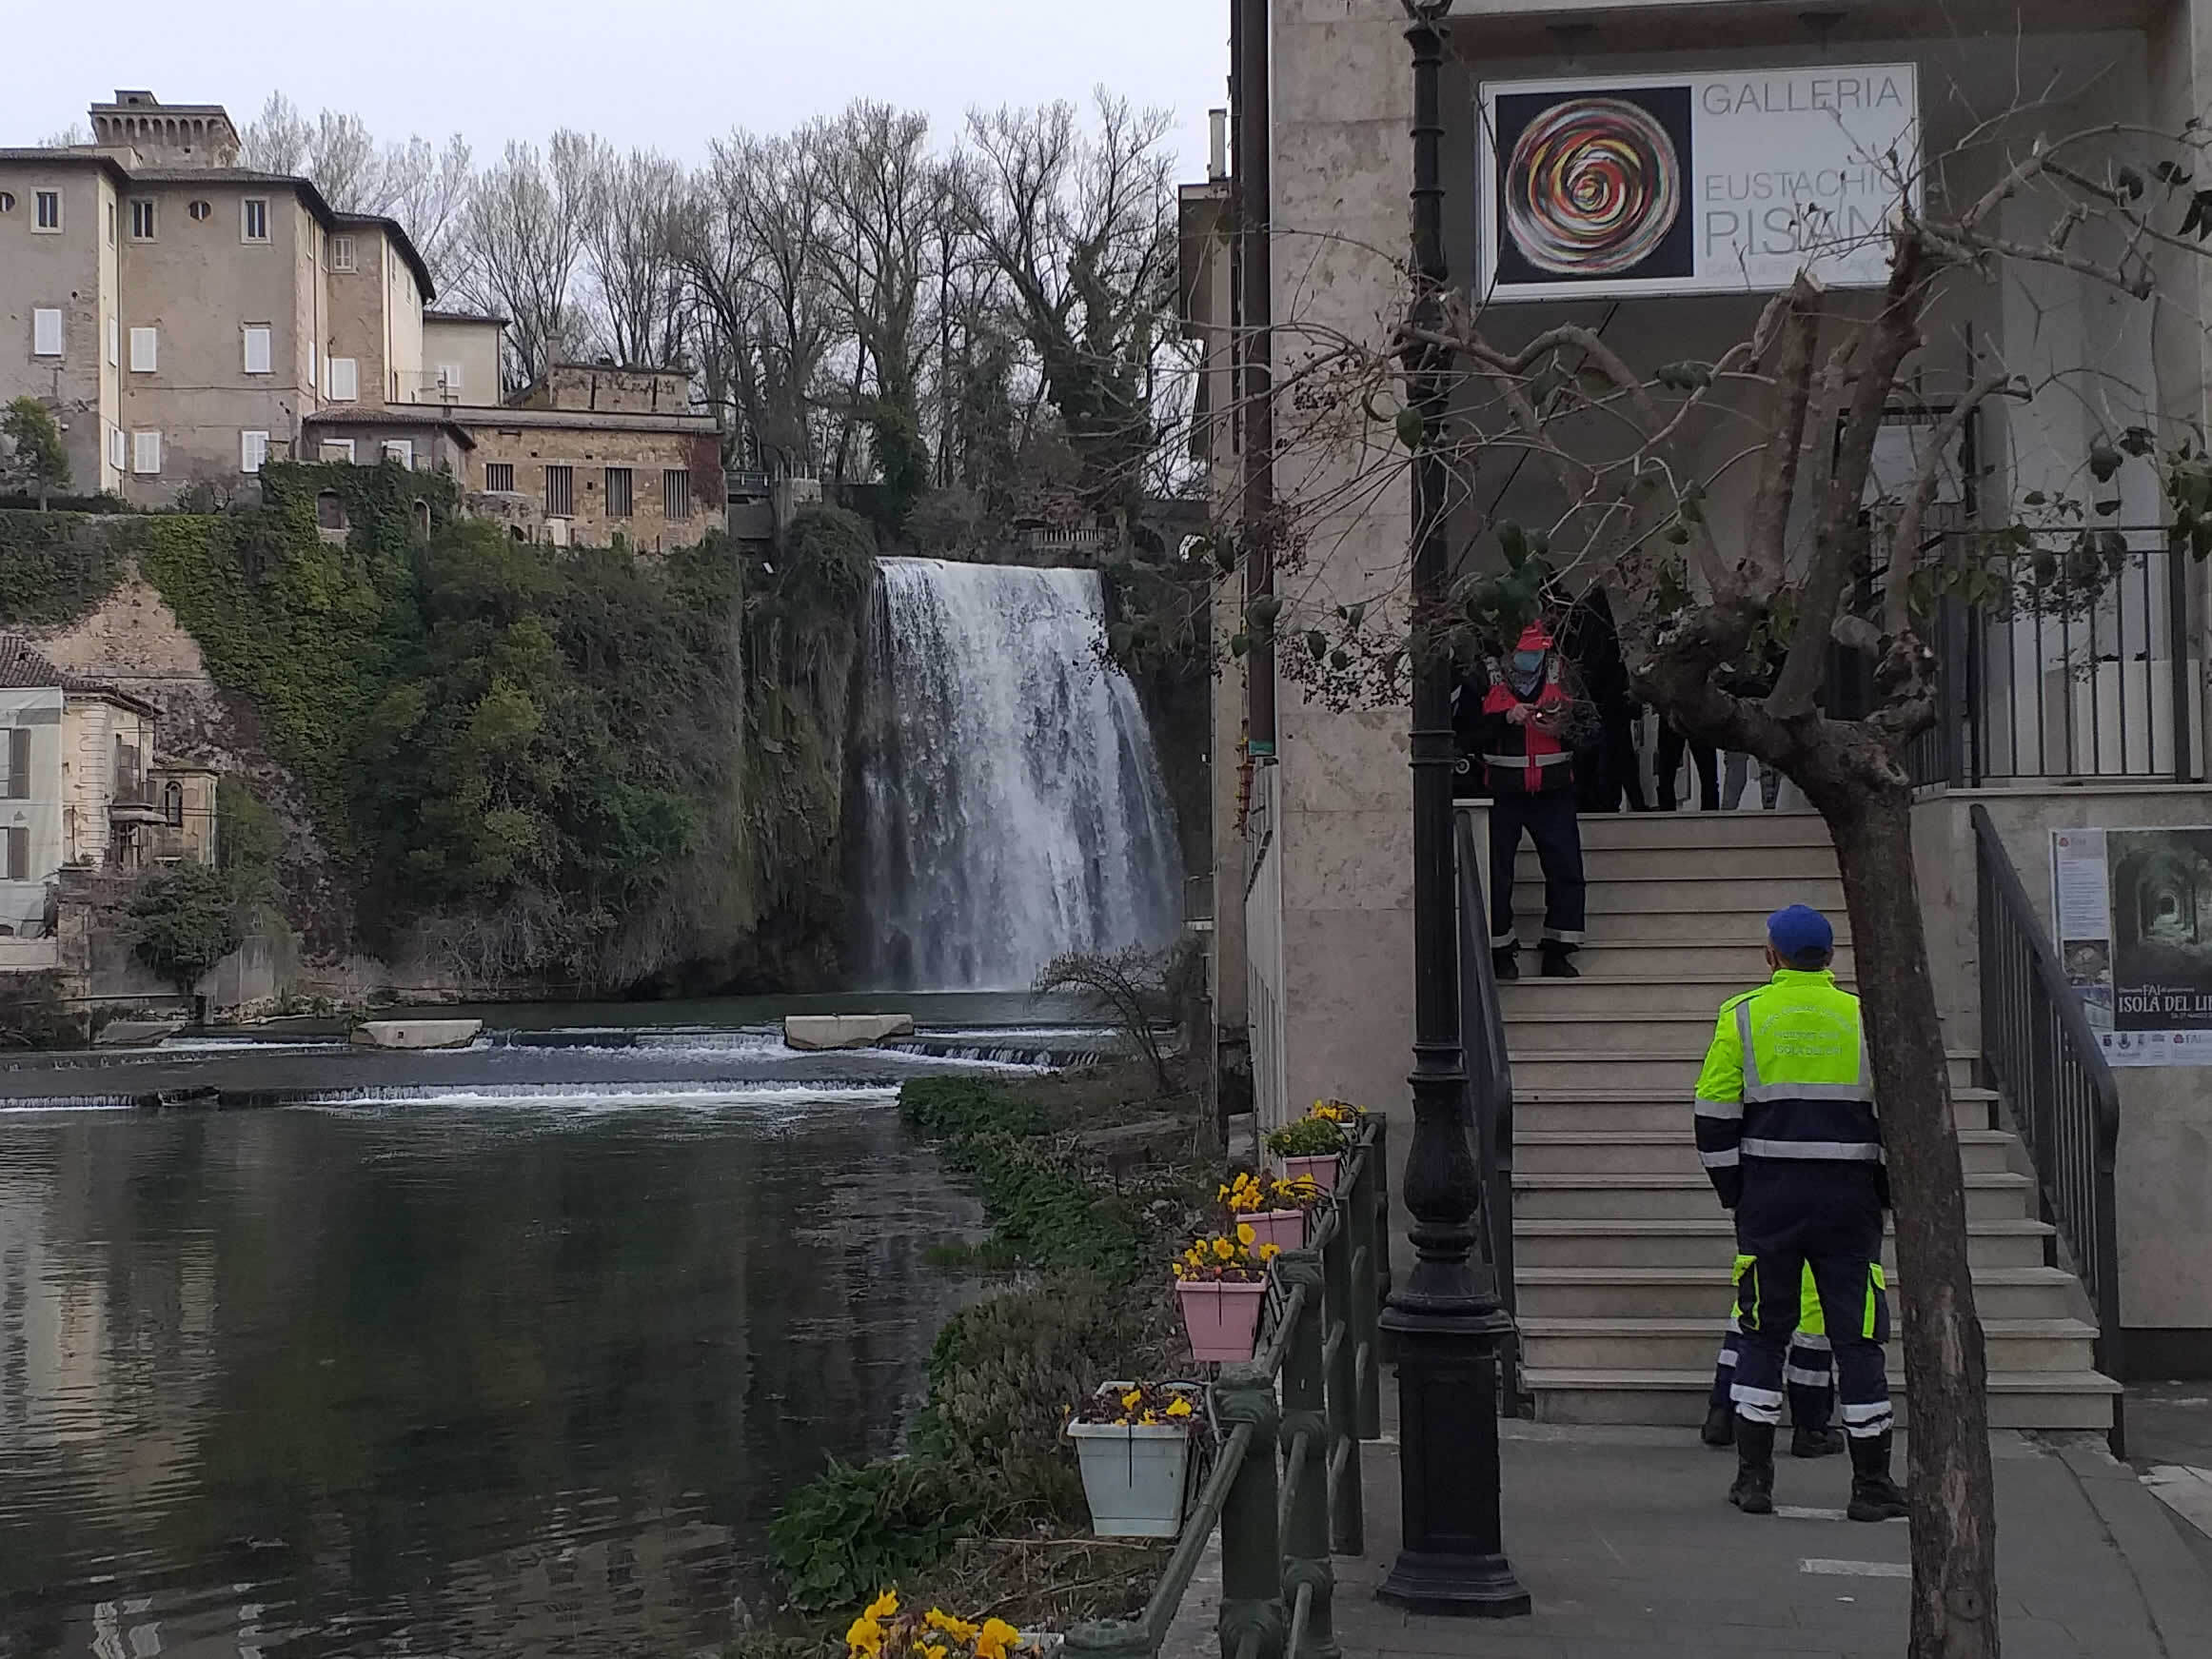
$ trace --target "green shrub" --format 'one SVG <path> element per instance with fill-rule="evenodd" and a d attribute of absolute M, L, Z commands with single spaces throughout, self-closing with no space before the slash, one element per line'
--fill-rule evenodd
<path fill-rule="evenodd" d="M 128 519 L 94 519 L 72 513 L 0 508 L 0 625 L 54 625 L 72 622 L 93 608 L 118 585 L 128 569 L 141 522 Z"/>
<path fill-rule="evenodd" d="M 1349 1142 L 1346 1131 L 1338 1124 L 1326 1118 L 1310 1116 L 1294 1120 L 1269 1133 L 1267 1142 L 1269 1149 L 1278 1155 L 1290 1157 L 1323 1156 L 1342 1153 Z"/>
<path fill-rule="evenodd" d="M 89 1038 L 86 1012 L 64 997 L 62 975 L 54 971 L 0 974 L 0 1049 L 16 1048 L 36 1049 L 79 1046 Z"/>
<path fill-rule="evenodd" d="M 146 877 L 128 902 L 134 952 L 145 964 L 188 995 L 207 971 L 241 944 L 244 936 L 238 924 L 229 884 L 220 872 L 200 864 L 183 863 Z"/>
<path fill-rule="evenodd" d="M 936 1458 L 916 1457 L 854 1466 L 833 1461 L 824 1473 L 796 1491 L 768 1528 L 771 1557 L 790 1586 L 793 1604 L 810 1612 L 862 1603 L 881 1589 L 935 1563 L 991 1513 L 992 1498 L 975 1479 Z"/>

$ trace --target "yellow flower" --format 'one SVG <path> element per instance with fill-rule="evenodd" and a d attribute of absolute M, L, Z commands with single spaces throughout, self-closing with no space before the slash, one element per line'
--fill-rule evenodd
<path fill-rule="evenodd" d="M 949 1651 L 948 1647 L 942 1644 L 926 1646 L 922 1650 L 923 1659 L 946 1659 Z"/>
<path fill-rule="evenodd" d="M 1141 1389 L 1134 1389 L 1121 1395 L 1121 1403 L 1125 1410 L 1134 1410 L 1141 1403 L 1143 1396 Z"/>
<path fill-rule="evenodd" d="M 1157 1426 L 1157 1415 L 1152 1411 L 1146 1410 L 1138 1419 L 1139 1426 Z"/>
<path fill-rule="evenodd" d="M 1223 1263 L 1234 1259 L 1235 1253 L 1235 1247 L 1229 1238 L 1224 1236 L 1214 1239 L 1213 1251 L 1215 1257 Z"/>
<path fill-rule="evenodd" d="M 864 1615 L 856 1619 L 848 1629 L 845 1638 L 850 1650 L 872 1655 L 880 1651 L 883 1634 L 880 1625 L 873 1618 Z"/>
<path fill-rule="evenodd" d="M 1187 1397 L 1178 1396 L 1165 1409 L 1165 1415 L 1170 1418 L 1187 1418 L 1193 1414 L 1194 1408 Z"/>
<path fill-rule="evenodd" d="M 1270 1262 L 1280 1254 L 1280 1247 L 1272 1242 L 1259 1245 L 1255 1254 L 1259 1261 L 1263 1263 Z"/>
<path fill-rule="evenodd" d="M 1254 1228 L 1249 1222 L 1237 1225 L 1235 1235 L 1238 1244 L 1248 1249 L 1254 1244 L 1256 1235 Z"/>
<path fill-rule="evenodd" d="M 1019 1640 L 1019 1631 L 1014 1627 L 998 1618 L 991 1618 L 985 1622 L 975 1639 L 975 1649 L 978 1659 L 1007 1659 L 1007 1654 Z"/>
<path fill-rule="evenodd" d="M 932 1609 L 925 1618 L 925 1624 L 930 1628 L 939 1630 L 958 1641 L 968 1641 L 976 1634 L 977 1626 L 944 1613 L 939 1610 Z"/>
<path fill-rule="evenodd" d="M 885 1589 L 864 1610 L 864 1616 L 871 1620 L 879 1620 L 897 1615 L 899 1604 L 895 1590 Z"/>

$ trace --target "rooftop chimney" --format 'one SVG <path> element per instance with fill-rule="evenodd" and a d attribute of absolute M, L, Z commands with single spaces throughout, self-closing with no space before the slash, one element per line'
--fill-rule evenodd
<path fill-rule="evenodd" d="M 126 148 L 135 151 L 142 166 L 174 168 L 221 168 L 234 166 L 243 141 L 223 106 L 163 106 L 149 89 L 117 89 L 112 103 L 92 105 L 89 112 L 96 144 L 105 148 Z"/>

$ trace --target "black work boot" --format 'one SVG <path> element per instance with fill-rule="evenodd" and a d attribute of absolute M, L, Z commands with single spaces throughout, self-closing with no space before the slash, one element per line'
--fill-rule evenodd
<path fill-rule="evenodd" d="M 1818 1458 L 1838 1454 L 1846 1450 L 1846 1438 L 1841 1431 L 1830 1428 L 1812 1428 L 1798 1424 L 1793 1429 L 1789 1454 L 1796 1458 Z"/>
<path fill-rule="evenodd" d="M 1543 978 L 1570 979 L 1580 978 L 1579 971 L 1573 966 L 1570 958 L 1575 947 L 1559 941 L 1544 940 L 1540 948 Z"/>
<path fill-rule="evenodd" d="M 1745 1417 L 1735 1425 L 1735 1441 L 1739 1462 L 1737 1477 L 1728 1493 L 1728 1501 L 1746 1514 L 1766 1515 L 1773 1511 L 1772 1493 L 1775 1474 L 1773 1457 L 1775 1425 L 1755 1423 Z"/>
<path fill-rule="evenodd" d="M 1701 1439 L 1706 1446 L 1716 1448 L 1728 1448 L 1735 1443 L 1735 1414 L 1731 1404 L 1724 1402 L 1710 1407 L 1701 1430 Z"/>
<path fill-rule="evenodd" d="M 1493 946 L 1493 977 L 1501 982 L 1517 980 L 1520 977 L 1517 945 Z"/>
<path fill-rule="evenodd" d="M 1847 1513 L 1852 1521 L 1878 1522 L 1908 1516 L 1909 1504 L 1889 1474 L 1892 1434 L 1886 1431 L 1877 1436 L 1854 1437 L 1848 1441 L 1854 1476 Z"/>

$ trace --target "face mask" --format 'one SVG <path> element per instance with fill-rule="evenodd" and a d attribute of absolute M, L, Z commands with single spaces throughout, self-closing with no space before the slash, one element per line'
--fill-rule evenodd
<path fill-rule="evenodd" d="M 1511 660 L 1508 679 L 1515 692 L 1525 695 L 1532 693 L 1542 682 L 1545 659 L 1545 653 L 1522 651 L 1514 653 Z"/>

